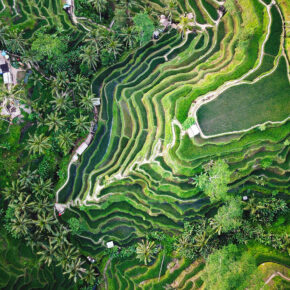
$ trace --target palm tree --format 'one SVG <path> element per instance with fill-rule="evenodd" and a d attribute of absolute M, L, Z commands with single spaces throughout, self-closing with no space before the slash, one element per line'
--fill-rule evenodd
<path fill-rule="evenodd" d="M 187 31 L 191 29 L 192 27 L 191 20 L 186 16 L 181 16 L 179 22 L 178 26 L 177 24 L 178 29 L 181 33 L 182 34 L 182 38 L 183 38 Z"/>
<path fill-rule="evenodd" d="M 27 236 L 29 233 L 29 228 L 30 222 L 26 215 L 24 214 L 20 214 L 19 212 L 15 212 L 15 214 L 14 218 L 11 219 L 11 231 L 13 236 L 18 238 Z"/>
<path fill-rule="evenodd" d="M 66 269 L 64 272 L 64 274 L 69 274 L 69 279 L 73 279 L 76 284 L 78 278 L 81 279 L 82 279 L 85 272 L 86 272 L 85 268 L 82 268 L 82 266 L 85 262 L 86 261 L 82 261 L 81 258 L 76 258 L 78 259 L 72 259 L 69 264 L 68 262 L 66 265 Z"/>
<path fill-rule="evenodd" d="M 41 155 L 45 153 L 45 151 L 50 149 L 51 148 L 51 144 L 49 142 L 49 137 L 46 137 L 43 133 L 39 135 L 36 135 L 36 134 L 32 136 L 30 134 L 26 148 L 30 153 L 37 154 Z"/>
<path fill-rule="evenodd" d="M 70 109 L 72 104 L 70 100 L 69 99 L 67 92 L 64 92 L 60 93 L 57 91 L 55 91 L 55 96 L 52 98 L 54 99 L 49 102 L 52 104 L 53 104 L 56 111 L 62 111 L 60 110 L 66 111 Z"/>
<path fill-rule="evenodd" d="M 20 183 L 25 187 L 28 188 L 38 176 L 38 173 L 37 175 L 36 170 L 32 171 L 28 167 L 26 170 L 22 168 L 19 173 L 18 175 Z"/>
<path fill-rule="evenodd" d="M 108 31 L 99 26 L 96 28 L 91 30 L 87 35 L 84 41 L 90 46 L 94 47 L 97 54 L 99 54 L 100 51 L 108 33 Z"/>
<path fill-rule="evenodd" d="M 58 248 L 57 255 L 56 255 L 58 262 L 58 264 L 57 265 L 62 267 L 63 268 L 67 268 L 65 267 L 69 264 L 71 260 L 74 260 L 78 257 L 79 253 L 77 249 L 76 248 L 69 245 L 67 246 L 63 248 L 65 249 Z"/>
<path fill-rule="evenodd" d="M 86 275 L 84 277 L 85 282 L 89 285 L 93 285 L 96 281 L 96 278 L 98 275 L 95 270 L 94 266 L 91 264 L 89 268 L 86 272 Z"/>
<path fill-rule="evenodd" d="M 168 0 L 170 1 L 166 1 L 167 6 L 166 7 L 166 12 L 167 12 L 169 21 L 173 20 L 172 19 L 172 15 L 175 10 L 176 12 L 177 2 L 176 0 Z"/>
<path fill-rule="evenodd" d="M 7 88 L 3 83 L 3 86 L 0 91 L 0 101 L 3 101 L 4 97 L 5 98 L 10 102 L 14 100 L 19 100 L 24 101 L 26 100 L 25 95 L 24 87 L 23 86 L 19 84 L 14 86 L 10 88 Z"/>
<path fill-rule="evenodd" d="M 1 24 L 0 29 L 0 44 L 4 47 L 6 46 L 6 42 L 8 30 L 8 26 L 6 25 Z"/>
<path fill-rule="evenodd" d="M 145 263 L 146 266 L 149 261 L 149 264 L 154 257 L 154 253 L 155 255 L 158 251 L 158 250 L 155 245 L 155 242 L 146 240 L 146 242 L 145 243 L 143 239 L 142 242 L 143 243 L 138 243 L 136 250 L 137 255 L 137 259 L 141 260 L 140 261 Z"/>
<path fill-rule="evenodd" d="M 113 54 L 115 59 L 116 59 L 117 55 L 119 55 L 122 51 L 122 45 L 119 40 L 118 38 L 111 37 L 107 45 L 107 49 L 110 54 Z"/>
<path fill-rule="evenodd" d="M 57 132 L 58 131 L 65 126 L 65 122 L 63 118 L 59 116 L 60 115 L 56 112 L 52 113 L 51 113 L 47 116 L 46 125 L 48 125 L 49 129 L 49 131 L 54 130 Z"/>
<path fill-rule="evenodd" d="M 100 20 L 101 22 L 101 16 L 102 12 L 106 11 L 108 1 L 106 0 L 89 0 L 88 2 L 92 4 L 99 14 Z"/>
<path fill-rule="evenodd" d="M 15 214 L 18 213 L 19 215 L 22 214 L 26 214 L 34 203 L 29 200 L 31 196 L 29 195 L 26 196 L 22 191 L 19 196 L 16 198 L 14 202 L 10 204 L 10 207 L 14 209 Z"/>
<path fill-rule="evenodd" d="M 98 65 L 98 61 L 99 55 L 95 47 L 91 45 L 87 45 L 82 48 L 82 52 L 80 55 L 81 60 L 82 58 L 82 63 L 85 64 L 90 68 L 94 70 L 96 70 L 96 69 Z"/>
<path fill-rule="evenodd" d="M 221 234 L 223 227 L 222 223 L 221 223 L 220 219 L 216 218 L 212 218 L 211 220 L 210 218 L 210 225 L 218 234 L 219 235 Z"/>
<path fill-rule="evenodd" d="M 89 111 L 93 110 L 94 106 L 93 104 L 93 100 L 95 97 L 96 96 L 88 91 L 86 94 L 81 97 L 81 99 L 80 103 L 81 107 L 88 111 Z"/>
<path fill-rule="evenodd" d="M 70 231 L 62 225 L 58 226 L 55 231 L 54 230 L 51 237 L 51 241 L 53 245 L 54 243 L 56 247 L 59 248 L 63 249 L 67 247 L 69 245 L 71 245 L 67 238 Z"/>
<path fill-rule="evenodd" d="M 33 183 L 32 186 L 32 191 L 36 196 L 38 195 L 42 197 L 44 197 L 51 193 L 53 190 L 52 183 L 51 179 L 44 180 L 43 178 L 39 178 L 39 180 L 38 181 Z"/>
<path fill-rule="evenodd" d="M 57 87 L 59 89 L 66 89 L 69 83 L 69 79 L 68 75 L 66 71 L 61 71 L 63 72 L 59 72 L 56 74 L 56 78 L 53 79 L 52 83 L 52 87 Z"/>
<path fill-rule="evenodd" d="M 35 220 L 34 221 L 35 226 L 37 227 L 36 232 L 37 233 L 41 233 L 45 231 L 45 230 L 51 233 L 52 231 L 52 225 L 56 223 L 56 221 L 54 217 L 51 213 L 44 213 L 44 212 L 37 215 L 37 219 Z"/>
<path fill-rule="evenodd" d="M 83 116 L 81 114 L 79 118 L 75 118 L 74 122 L 73 123 L 75 127 L 77 132 L 82 133 L 87 133 L 90 129 L 90 122 L 88 120 L 88 116 Z"/>
<path fill-rule="evenodd" d="M 14 29 L 9 29 L 7 32 L 7 38 L 6 43 L 5 41 L 8 50 L 14 53 L 18 53 L 20 54 L 24 53 L 26 45 L 26 41 L 23 37 L 23 31 L 18 30 Z"/>
<path fill-rule="evenodd" d="M 78 94 L 82 94 L 86 92 L 89 88 L 89 82 L 88 78 L 85 77 L 80 74 L 78 74 L 73 80 L 72 84 L 71 82 L 74 91 Z"/>
<path fill-rule="evenodd" d="M 130 48 L 134 47 L 134 46 L 137 41 L 137 34 L 136 30 L 134 26 L 126 26 L 128 27 L 123 27 L 121 30 L 121 35 L 123 39 L 123 40 L 128 48 Z"/>
<path fill-rule="evenodd" d="M 4 194 L 5 198 L 11 200 L 13 202 L 24 190 L 25 189 L 22 183 L 17 179 L 12 181 L 10 186 L 5 187 L 2 192 Z"/>
<path fill-rule="evenodd" d="M 51 242 L 50 239 L 48 244 L 41 243 L 42 250 L 37 252 L 37 254 L 41 256 L 39 260 L 40 263 L 43 262 L 50 266 L 50 265 L 55 258 L 55 254 L 56 248 Z"/>
<path fill-rule="evenodd" d="M 67 154 L 70 150 L 70 148 L 74 145 L 74 141 L 75 137 L 74 133 L 67 130 L 63 132 L 62 132 L 57 136 L 57 140 L 59 145 L 65 154 Z"/>
<path fill-rule="evenodd" d="M 53 205 L 52 204 L 49 200 L 48 197 L 44 197 L 46 198 L 37 198 L 37 199 L 32 208 L 33 211 L 37 214 L 39 214 L 43 212 L 47 213 L 51 211 L 53 209 Z"/>
<path fill-rule="evenodd" d="M 197 233 L 194 238 L 195 244 L 193 246 L 199 249 L 198 250 L 200 253 L 206 245 L 211 237 L 210 234 L 208 237 L 207 232 L 205 229 L 204 231 Z"/>

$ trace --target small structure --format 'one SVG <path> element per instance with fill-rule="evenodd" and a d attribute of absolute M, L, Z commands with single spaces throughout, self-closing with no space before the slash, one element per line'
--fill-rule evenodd
<path fill-rule="evenodd" d="M 155 32 L 154 30 L 153 37 L 156 41 L 159 37 L 160 33 L 157 29 Z"/>
<path fill-rule="evenodd" d="M 8 64 L 2 61 L 2 64 L 1 62 L 0 66 L 1 71 L 3 74 L 9 72 L 9 68 Z"/>
<path fill-rule="evenodd" d="M 113 241 L 108 242 L 106 244 L 107 248 L 113 248 L 114 246 L 114 245 Z"/>
<path fill-rule="evenodd" d="M 242 200 L 243 198 L 243 201 L 247 201 L 248 200 L 248 196 L 243 196 Z"/>
<path fill-rule="evenodd" d="M 165 29 L 166 28 L 171 24 L 165 16 L 166 15 L 161 15 L 160 20 L 161 27 L 162 25 Z"/>
<path fill-rule="evenodd" d="M 4 84 L 11 84 L 13 83 L 12 76 L 10 72 L 7 72 L 3 73 L 3 78 Z"/>
<path fill-rule="evenodd" d="M 78 148 L 76 151 L 77 154 L 80 155 L 87 149 L 88 145 L 88 143 L 87 145 L 84 141 Z"/>
<path fill-rule="evenodd" d="M 93 105 L 96 106 L 100 106 L 101 102 L 100 98 L 93 98 L 92 101 Z"/>
<path fill-rule="evenodd" d="M 188 13 L 187 16 L 188 19 L 190 20 L 194 18 L 194 17 L 193 13 Z"/>
<path fill-rule="evenodd" d="M 192 138 L 200 133 L 200 131 L 197 125 L 195 124 L 193 124 L 187 131 L 188 134 L 190 138 Z"/>
<path fill-rule="evenodd" d="M 66 0 L 66 2 L 63 7 L 64 10 L 67 10 L 71 8 L 72 4 L 72 0 Z"/>
<path fill-rule="evenodd" d="M 56 203 L 55 204 L 55 208 L 57 211 L 59 216 L 62 216 L 60 215 L 64 214 L 66 206 L 62 204 Z"/>

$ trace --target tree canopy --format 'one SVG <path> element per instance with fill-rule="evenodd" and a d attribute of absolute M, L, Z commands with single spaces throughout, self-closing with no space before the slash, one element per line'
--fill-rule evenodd
<path fill-rule="evenodd" d="M 237 290 L 252 289 L 260 289 L 263 283 L 259 276 L 255 259 L 250 253 L 246 252 L 241 252 L 236 245 L 230 244 L 227 246 L 225 246 L 221 249 L 216 251 L 209 256 L 207 262 L 202 278 L 204 279 L 206 285 L 206 289 L 212 290 L 221 289 L 226 290 L 233 289 Z"/>
<path fill-rule="evenodd" d="M 149 14 L 143 13 L 139 13 L 134 16 L 133 20 L 136 30 L 139 32 L 138 39 L 139 40 L 141 45 L 149 41 L 152 37 L 152 35 L 154 31 L 154 24 L 153 22 L 148 15 Z"/>
<path fill-rule="evenodd" d="M 201 174 L 198 178 L 197 184 L 211 200 L 211 202 L 214 202 L 222 200 L 228 200 L 230 197 L 227 192 L 228 192 L 228 186 L 227 186 L 230 181 L 231 172 L 229 171 L 229 167 L 225 161 L 220 159 L 215 162 L 209 169 L 207 169 L 205 173 Z"/>

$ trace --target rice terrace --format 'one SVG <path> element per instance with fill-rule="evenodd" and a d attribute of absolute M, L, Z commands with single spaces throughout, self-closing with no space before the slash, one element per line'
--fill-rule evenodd
<path fill-rule="evenodd" d="M 1 116 L 0 121 L 0 220 L 3 225 L 0 230 L 0 289 L 212 289 L 216 290 L 245 289 L 290 289 L 289 193 L 290 97 L 290 3 L 286 0 L 58 0 L 0 0 L 0 83 Z"/>

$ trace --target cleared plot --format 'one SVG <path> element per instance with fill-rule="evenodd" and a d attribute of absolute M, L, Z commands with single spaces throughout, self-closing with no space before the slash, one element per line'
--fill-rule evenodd
<path fill-rule="evenodd" d="M 289 117 L 290 107 L 290 90 L 289 81 L 287 77 L 287 69 L 285 57 L 281 57 L 280 62 L 276 70 L 270 75 L 252 84 L 244 84 L 232 87 L 225 91 L 213 101 L 201 106 L 197 113 L 198 121 L 201 129 L 204 134 L 208 136 L 220 134 L 228 132 L 244 130 L 256 125 L 269 121 L 281 121 Z"/>

